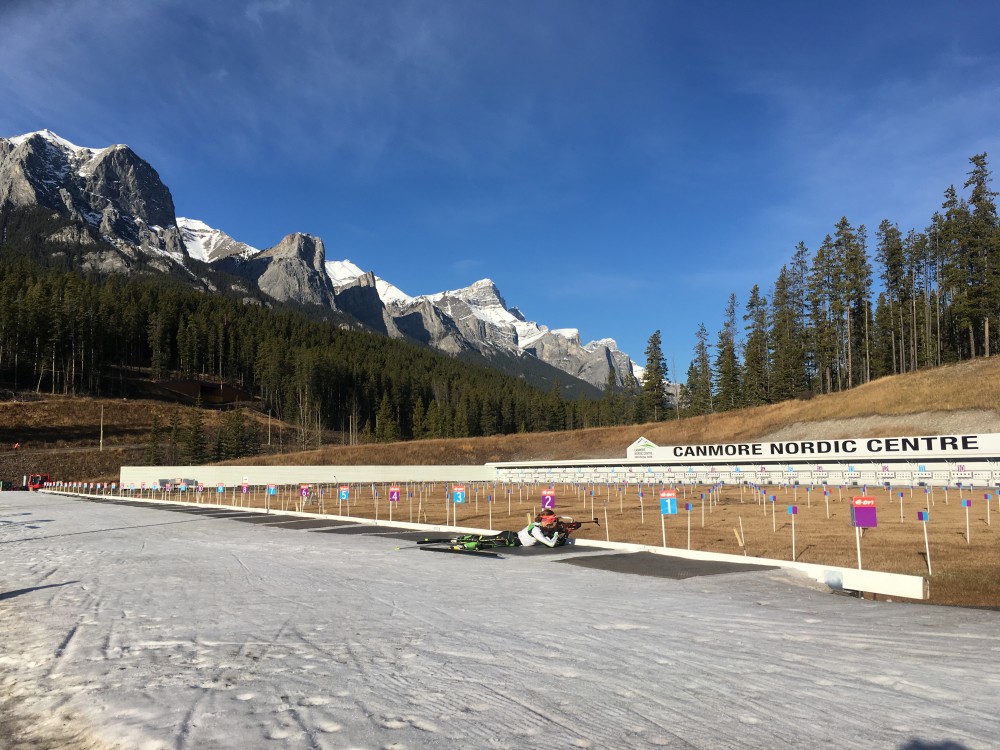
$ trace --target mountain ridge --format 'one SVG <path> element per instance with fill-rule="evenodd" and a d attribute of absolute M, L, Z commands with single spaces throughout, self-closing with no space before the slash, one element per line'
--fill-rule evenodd
<path fill-rule="evenodd" d="M 133 273 L 140 267 L 171 274 L 206 291 L 218 291 L 218 285 L 203 272 L 207 265 L 255 287 L 272 300 L 332 309 L 353 318 L 369 329 L 392 337 L 407 338 L 452 355 L 473 351 L 487 360 L 531 357 L 601 390 L 611 373 L 618 389 L 634 386 L 640 370 L 610 337 L 583 345 L 575 328 L 552 329 L 525 319 L 518 308 L 509 308 L 496 284 L 485 278 L 460 289 L 413 296 L 388 281 L 347 261 L 327 261 L 323 239 L 298 232 L 289 233 L 272 248 L 257 249 L 198 219 L 176 217 L 172 196 L 155 169 L 123 143 L 99 149 L 80 147 L 47 130 L 0 139 L 0 204 L 18 208 L 43 207 L 69 219 L 73 223 L 45 239 L 79 245 L 80 270 L 104 273 Z M 229 288 L 239 294 L 248 290 L 238 282 Z"/>

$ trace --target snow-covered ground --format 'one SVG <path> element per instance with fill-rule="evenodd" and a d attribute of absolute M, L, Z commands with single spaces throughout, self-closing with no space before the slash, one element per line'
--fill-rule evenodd
<path fill-rule="evenodd" d="M 675 579 L 622 574 L 563 563 L 608 551 L 507 555 L 501 559 L 425 553 L 388 534 L 322 533 L 150 508 L 104 504 L 38 494 L 2 493 L 0 499 L 0 747 L 243 748 L 890 748 L 952 750 L 996 747 L 1000 733 L 1000 613 L 860 600 L 819 590 L 791 572 L 765 571 Z"/>

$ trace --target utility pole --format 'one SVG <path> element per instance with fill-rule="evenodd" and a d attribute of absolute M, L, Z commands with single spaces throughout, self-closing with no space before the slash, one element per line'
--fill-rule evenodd
<path fill-rule="evenodd" d="M 101 407 L 100 418 L 100 440 L 99 451 L 103 452 L 103 428 L 104 410 L 104 406 L 102 403 Z"/>

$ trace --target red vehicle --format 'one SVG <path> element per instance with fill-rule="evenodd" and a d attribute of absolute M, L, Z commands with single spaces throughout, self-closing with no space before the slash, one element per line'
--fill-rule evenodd
<path fill-rule="evenodd" d="M 34 490 L 36 491 L 44 488 L 47 483 L 49 483 L 50 479 L 49 475 L 45 474 L 31 474 L 28 479 L 28 486 L 30 490 Z"/>

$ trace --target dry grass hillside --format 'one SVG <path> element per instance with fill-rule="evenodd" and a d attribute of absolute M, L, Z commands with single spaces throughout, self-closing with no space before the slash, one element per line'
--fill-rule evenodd
<path fill-rule="evenodd" d="M 317 450 L 260 457 L 251 462 L 259 465 L 474 464 L 494 461 L 553 460 L 624 457 L 627 446 L 642 436 L 659 445 L 688 444 L 786 439 L 866 437 L 1000 432 L 1000 358 L 993 357 L 878 380 L 850 391 L 733 412 L 649 424 L 562 432 L 358 446 L 329 445 Z"/>

